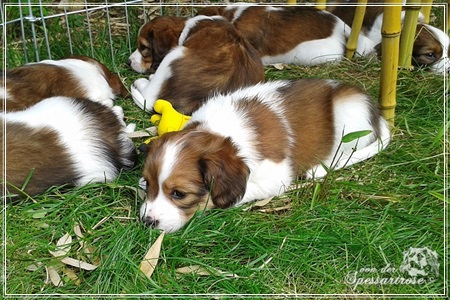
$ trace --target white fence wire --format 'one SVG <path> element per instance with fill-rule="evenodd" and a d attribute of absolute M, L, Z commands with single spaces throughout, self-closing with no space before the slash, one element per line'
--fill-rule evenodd
<path fill-rule="evenodd" d="M 116 67 L 116 55 L 117 49 L 127 48 L 129 53 L 134 51 L 136 35 L 141 25 L 145 23 L 154 16 L 168 14 L 174 15 L 193 16 L 198 5 L 225 3 L 225 1 L 209 1 L 177 0 L 173 1 L 151 0 L 112 0 L 108 1 L 66 0 L 56 1 L 30 0 L 17 0 L 13 1 L 5 1 L 0 5 L 2 38 L 2 69 L 9 68 L 25 63 L 40 61 L 46 59 L 55 59 L 72 54 L 88 55 L 96 59 L 97 47 L 109 47 L 113 67 Z"/>

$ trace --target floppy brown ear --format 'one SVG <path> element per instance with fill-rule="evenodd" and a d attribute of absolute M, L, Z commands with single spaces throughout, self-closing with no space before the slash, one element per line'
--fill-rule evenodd
<path fill-rule="evenodd" d="M 249 169 L 243 160 L 237 156 L 237 152 L 230 139 L 228 138 L 223 141 L 223 144 L 218 151 L 208 152 L 199 162 L 200 170 L 203 175 L 206 188 L 210 191 L 211 199 L 215 206 L 221 208 L 226 208 L 232 206 L 243 197 L 246 190 L 246 187 L 249 174 Z"/>
<path fill-rule="evenodd" d="M 175 31 L 171 29 L 167 29 L 157 34 L 153 34 L 152 38 L 153 56 L 153 65 L 157 68 L 163 59 L 173 48 L 177 46 L 178 42 L 179 32 L 175 32 Z"/>

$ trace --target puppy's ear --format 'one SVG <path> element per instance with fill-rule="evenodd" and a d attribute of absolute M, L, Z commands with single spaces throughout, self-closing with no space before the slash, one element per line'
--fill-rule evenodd
<path fill-rule="evenodd" d="M 173 48 L 177 46 L 178 42 L 179 32 L 175 31 L 168 27 L 167 29 L 158 34 L 154 34 L 152 41 L 153 53 L 153 63 L 157 68 L 163 59 Z"/>
<path fill-rule="evenodd" d="M 199 162 L 200 170 L 203 175 L 204 182 L 206 187 L 210 192 L 212 202 L 216 207 L 225 208 L 232 206 L 243 197 L 246 190 L 246 186 L 249 174 L 249 169 L 245 163 L 237 154 L 237 150 L 232 144 L 231 140 L 228 138 L 222 141 L 224 142 L 218 147 L 217 151 L 208 151 Z"/>

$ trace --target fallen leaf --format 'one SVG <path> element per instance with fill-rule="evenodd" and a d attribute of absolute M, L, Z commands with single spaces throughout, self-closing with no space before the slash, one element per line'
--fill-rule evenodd
<path fill-rule="evenodd" d="M 67 265 L 68 265 L 81 269 L 89 271 L 96 269 L 98 266 L 88 263 L 83 261 L 68 257 L 64 257 L 66 258 L 61 259 L 61 262 Z"/>
<path fill-rule="evenodd" d="M 128 137 L 132 139 L 135 138 L 139 138 L 153 136 L 157 136 L 158 134 L 156 125 L 152 127 L 147 128 L 144 130 L 131 132 L 127 133 Z"/>
<path fill-rule="evenodd" d="M 76 273 L 71 269 L 67 268 L 63 268 L 62 270 L 63 272 L 74 284 L 78 286 L 80 283 L 81 282 Z"/>
<path fill-rule="evenodd" d="M 281 63 L 277 63 L 270 65 L 272 66 L 276 69 L 278 70 L 282 70 L 284 69 L 284 65 Z"/>
<path fill-rule="evenodd" d="M 63 283 L 57 271 L 54 267 L 50 266 L 51 267 L 46 267 L 47 273 L 48 274 L 47 278 L 49 278 L 51 283 L 56 287 L 63 286 Z M 48 284 L 48 281 L 47 282 Z"/>
<path fill-rule="evenodd" d="M 32 264 L 26 267 L 25 269 L 28 271 L 34 272 L 35 271 L 39 269 L 39 267 L 43 264 L 39 262 L 36 264 Z"/>
<path fill-rule="evenodd" d="M 241 278 L 241 277 L 233 273 L 223 271 L 212 268 L 205 268 L 201 266 L 197 265 L 190 265 L 192 266 L 181 267 L 176 269 L 175 271 L 180 274 L 193 274 L 203 276 L 221 276 L 228 277 Z"/>
<path fill-rule="evenodd" d="M 85 236 L 82 233 L 82 232 L 81 228 L 79 224 L 76 224 L 74 227 L 74 232 L 77 237 L 81 239 Z"/>
<path fill-rule="evenodd" d="M 154 271 L 158 261 L 161 247 L 164 236 L 164 230 L 161 234 L 153 244 L 148 251 L 143 260 L 140 264 L 140 269 L 147 278 L 150 278 Z"/>
<path fill-rule="evenodd" d="M 56 251 L 48 251 L 55 257 L 59 257 L 66 256 L 70 250 L 72 241 L 72 237 L 67 233 L 64 235 L 57 241 L 56 246 Z"/>
<path fill-rule="evenodd" d="M 268 204 L 274 197 L 272 197 L 274 196 L 270 197 L 257 201 L 252 205 L 243 209 L 243 211 L 248 211 L 256 207 L 262 207 Z"/>

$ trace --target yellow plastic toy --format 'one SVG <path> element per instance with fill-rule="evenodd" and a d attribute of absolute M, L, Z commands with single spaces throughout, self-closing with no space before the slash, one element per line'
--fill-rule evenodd
<path fill-rule="evenodd" d="M 155 114 L 151 117 L 150 121 L 154 124 L 158 126 L 158 136 L 147 139 L 144 143 L 148 144 L 153 140 L 167 132 L 178 131 L 182 129 L 184 125 L 188 122 L 191 117 L 182 114 L 176 111 L 173 107 L 171 103 L 165 100 L 160 99 L 155 102 L 154 107 Z"/>

